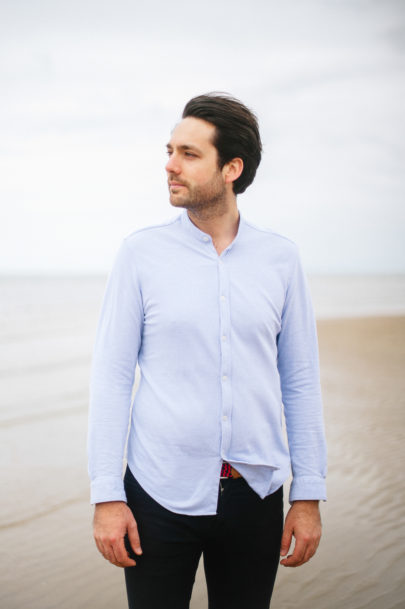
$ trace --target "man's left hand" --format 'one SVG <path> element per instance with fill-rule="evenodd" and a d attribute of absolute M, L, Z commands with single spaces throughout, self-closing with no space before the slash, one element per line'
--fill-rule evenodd
<path fill-rule="evenodd" d="M 281 556 L 285 557 L 279 563 L 288 567 L 296 567 L 301 565 L 308 561 L 315 553 L 320 541 L 322 528 L 318 501 L 306 500 L 292 502 L 293 504 L 287 514 L 285 522 L 281 545 Z M 291 545 L 293 535 L 295 538 L 295 547 L 293 553 L 288 556 L 287 555 Z"/>

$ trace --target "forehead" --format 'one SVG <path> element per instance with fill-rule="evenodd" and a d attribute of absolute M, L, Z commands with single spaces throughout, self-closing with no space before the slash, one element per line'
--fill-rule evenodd
<path fill-rule="evenodd" d="M 169 145 L 173 147 L 180 146 L 194 146 L 204 150 L 204 149 L 215 148 L 213 143 L 215 132 L 215 126 L 207 121 L 197 118 L 191 117 L 187 117 L 175 126 L 170 137 Z"/>

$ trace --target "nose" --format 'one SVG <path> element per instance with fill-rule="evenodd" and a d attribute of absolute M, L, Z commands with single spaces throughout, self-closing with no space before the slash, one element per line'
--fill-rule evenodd
<path fill-rule="evenodd" d="M 169 173 L 177 174 L 178 175 L 181 171 L 180 165 L 176 156 L 175 153 L 171 153 L 165 167 L 166 171 Z"/>

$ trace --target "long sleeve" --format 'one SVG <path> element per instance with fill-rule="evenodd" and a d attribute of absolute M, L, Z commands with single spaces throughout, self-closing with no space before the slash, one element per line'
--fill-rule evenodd
<path fill-rule="evenodd" d="M 293 471 L 292 500 L 325 498 L 325 455 L 315 322 L 296 247 L 289 239 L 246 222 L 241 215 L 237 236 L 219 256 L 210 237 L 191 222 L 185 209 L 181 215 L 167 222 L 137 230 L 127 237 L 119 251 L 108 282 L 97 333 L 92 369 L 89 438 L 89 469 L 93 503 L 126 499 L 122 477 L 125 446 L 128 433 L 127 465 L 143 489 L 162 506 L 176 513 L 195 515 L 216 514 L 218 499 L 218 481 L 223 461 L 227 461 L 239 470 L 250 487 L 262 498 L 276 491 Z M 139 385 L 131 403 L 136 365 L 140 368 Z M 282 425 L 283 406 L 287 424 L 289 447 L 285 441 Z"/>
<path fill-rule="evenodd" d="M 290 493 L 290 501 L 307 499 L 326 499 L 325 479 L 326 473 L 326 452 L 319 373 L 318 347 L 315 320 L 305 277 L 297 254 L 296 261 L 288 285 L 282 316 L 281 329 L 278 338 L 278 364 L 293 477 Z"/>
<path fill-rule="evenodd" d="M 126 499 L 122 481 L 123 458 L 128 429 L 132 390 L 138 354 L 141 343 L 143 320 L 142 298 L 133 257 L 128 242 L 124 241 L 119 251 L 107 284 L 97 331 L 94 350 L 90 388 L 90 403 L 88 441 L 89 471 L 91 482 L 91 503 Z"/>

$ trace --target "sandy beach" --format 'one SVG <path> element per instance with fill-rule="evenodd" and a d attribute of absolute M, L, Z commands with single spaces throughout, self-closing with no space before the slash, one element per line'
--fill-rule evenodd
<path fill-rule="evenodd" d="M 87 390 L 91 347 L 103 283 L 83 280 L 77 303 L 64 282 L 50 295 L 39 289 L 37 301 L 24 308 L 24 288 L 20 286 L 19 306 L 2 309 L 0 356 L 0 436 L 2 495 L 0 510 L 0 608 L 5 609 L 90 609 L 125 609 L 126 601 L 122 570 L 112 566 L 99 555 L 92 541 L 86 460 Z M 405 508 L 403 500 L 404 408 L 405 316 L 319 319 L 318 324 L 325 416 L 329 453 L 328 501 L 321 506 L 325 533 L 317 555 L 307 564 L 295 570 L 280 568 L 272 603 L 272 609 L 399 609 L 405 606 L 405 584 L 403 576 L 405 565 Z M 207 608 L 203 573 L 199 570 L 191 604 L 192 609 Z M 10 291 L 15 295 L 16 284 L 3 286 L 3 295 Z"/>

